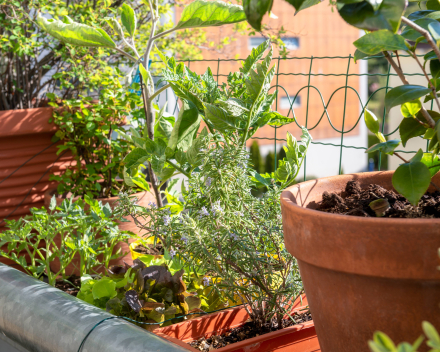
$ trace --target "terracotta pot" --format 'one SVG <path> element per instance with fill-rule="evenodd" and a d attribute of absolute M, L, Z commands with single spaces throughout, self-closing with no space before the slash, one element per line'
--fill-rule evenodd
<path fill-rule="evenodd" d="M 187 344 L 202 337 L 209 337 L 215 334 L 220 334 L 227 331 L 232 328 L 241 326 L 248 321 L 249 316 L 243 307 L 237 307 L 189 320 L 184 322 L 153 330 L 155 334 L 179 345 L 190 351 L 198 351 Z M 313 352 L 320 351 L 319 345 L 315 331 L 313 321 L 310 321 L 249 339 L 244 341 L 238 342 L 216 350 L 220 352 L 260 352 L 273 351 L 296 352 Z M 306 308 L 307 300 L 304 296 L 302 305 L 298 299 L 292 312 L 295 312 Z"/>
<path fill-rule="evenodd" d="M 29 214 L 30 208 L 43 206 L 43 194 L 49 188 L 55 186 L 56 182 L 49 181 L 50 175 L 59 173 L 74 163 L 70 154 L 66 154 L 61 157 L 57 155 L 57 144 L 52 145 L 51 139 L 58 128 L 53 124 L 49 124 L 49 120 L 52 116 L 53 108 L 37 108 L 33 109 L 0 111 L 0 231 L 5 230 L 5 218 L 12 220 Z M 0 262 L 9 265 L 10 261 L 0 256 Z"/>
<path fill-rule="evenodd" d="M 368 352 L 367 340 L 372 339 L 374 331 L 383 331 L 396 342 L 416 340 L 422 333 L 421 323 L 425 319 L 440 329 L 440 278 L 438 250 L 440 246 L 440 219 L 396 219 L 347 216 L 327 213 L 313 210 L 322 199 L 323 191 L 342 193 L 348 181 L 357 180 L 363 188 L 371 184 L 378 184 L 387 189 L 392 189 L 392 171 L 335 176 L 300 183 L 285 190 L 281 195 L 284 235 L 286 246 L 290 253 L 298 259 L 299 266 L 321 347 L 323 352 Z M 428 350 L 424 345 L 421 351 Z"/>
<path fill-rule="evenodd" d="M 121 249 L 121 253 L 126 253 L 126 255 L 117 259 L 110 261 L 110 265 L 122 265 L 124 262 L 128 264 L 132 265 L 133 261 L 130 251 L 129 245 L 137 239 L 132 237 L 128 242 L 128 244 L 124 242 L 119 242 L 115 247 L 115 252 Z M 137 204 L 144 207 L 148 207 L 150 202 L 154 202 L 157 200 L 152 192 L 141 192 L 134 194 L 138 199 Z M 123 231 L 130 231 L 141 236 L 142 234 L 131 217 L 124 217 L 129 222 L 119 222 L 119 229 Z M 78 275 L 78 271 L 74 266 L 79 264 L 79 256 L 76 256 L 73 261 L 74 264 L 68 266 L 66 270 L 67 275 L 75 274 Z M 46 191 L 44 197 L 44 204 L 47 209 L 53 196 L 56 192 L 55 188 Z M 109 198 L 99 198 L 98 201 L 101 201 L 104 205 L 108 203 L 112 208 L 118 203 L 118 197 L 111 197 Z M 51 265 L 52 271 L 57 272 L 60 268 L 60 264 L 58 260 L 55 260 Z M 61 205 L 64 199 L 61 197 L 56 197 L 57 205 Z M 61 239 L 58 239 L 57 245 L 61 244 Z M 105 268 L 102 268 L 101 272 L 103 272 Z M 73 199 L 79 199 L 77 197 Z"/>

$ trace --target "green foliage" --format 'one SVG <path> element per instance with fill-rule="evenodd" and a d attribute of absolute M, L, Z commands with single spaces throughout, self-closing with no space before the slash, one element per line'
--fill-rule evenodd
<path fill-rule="evenodd" d="M 200 270 L 211 273 L 215 289 L 222 290 L 229 299 L 233 300 L 239 297 L 248 308 L 252 307 L 251 316 L 256 325 L 275 319 L 279 321 L 290 308 L 290 304 L 285 305 L 280 303 L 292 302 L 302 288 L 296 263 L 284 246 L 279 199 L 282 188 L 277 186 L 272 177 L 265 178 L 254 172 L 248 162 L 249 155 L 244 149 L 234 143 L 220 142 L 220 135 L 213 135 L 200 153 L 203 156 L 199 171 L 190 177 L 184 208 L 173 230 L 180 235 L 185 245 L 180 248 L 179 253 L 189 265 L 200 267 Z M 294 146 L 295 142 L 288 136 L 287 158 L 284 162 L 290 164 L 295 158 L 294 153 L 303 148 Z M 249 191 L 262 181 L 269 190 L 260 198 L 254 197 Z M 293 175 L 287 175 L 284 179 L 292 179 Z"/>
<path fill-rule="evenodd" d="M 368 342 L 369 347 L 371 352 L 417 352 L 422 344 L 424 340 L 424 336 L 420 336 L 413 344 L 407 342 L 403 342 L 396 346 L 393 342 L 385 333 L 381 332 L 375 332 L 373 339 Z M 426 345 L 431 348 L 429 352 L 440 352 L 440 338 L 438 333 L 434 326 L 425 320 L 422 324 L 423 331 L 427 339 Z"/>
<path fill-rule="evenodd" d="M 96 268 L 103 265 L 108 266 L 110 260 L 120 257 L 123 253 L 114 253 L 115 246 L 118 242 L 127 241 L 129 235 L 119 230 L 116 220 L 120 220 L 120 215 L 114 212 L 109 206 L 88 198 L 74 202 L 70 200 L 64 200 L 60 207 L 56 206 L 55 196 L 50 203 L 50 211 L 35 208 L 31 209 L 31 215 L 17 220 L 7 220 L 7 230 L 0 234 L 0 248 L 6 247 L 0 251 L 0 255 L 10 259 L 17 263 L 30 275 L 39 278 L 46 274 L 50 285 L 55 285 L 57 277 L 67 278 L 65 270 L 72 261 L 75 255 L 79 256 L 80 260 L 78 269 L 81 275 L 93 273 Z M 50 265 L 55 259 L 60 261 L 60 271 L 52 272 Z"/>
<path fill-rule="evenodd" d="M 393 33 L 388 30 L 380 30 L 378 31 L 372 32 L 365 35 L 360 38 L 353 43 L 359 50 L 368 55 L 372 55 L 377 54 L 384 51 L 407 50 L 405 39 L 401 36 Z"/>
<path fill-rule="evenodd" d="M 417 85 L 402 85 L 404 86 L 399 86 L 392 89 L 386 94 L 385 101 L 385 105 L 388 110 L 395 106 L 401 105 L 408 102 L 418 98 L 422 97 L 431 92 L 429 88 Z"/>
<path fill-rule="evenodd" d="M 76 161 L 76 165 L 68 169 L 60 175 L 52 175 L 50 179 L 58 181 L 58 194 L 70 193 L 81 196 L 87 195 L 97 198 L 105 198 L 115 196 L 127 187 L 116 178 L 123 178 L 123 169 L 121 165 L 123 159 L 132 149 L 126 140 L 114 138 L 114 134 L 124 133 L 123 126 L 125 122 L 127 111 L 132 109 L 135 116 L 137 107 L 142 104 L 139 97 L 134 93 L 129 93 L 116 81 L 110 80 L 106 81 L 102 80 L 103 87 L 98 101 L 82 97 L 70 100 L 58 100 L 55 95 L 49 94 L 54 102 L 50 104 L 55 107 L 62 106 L 54 111 L 53 121 L 59 128 L 54 137 L 64 143 L 58 146 L 58 154 L 70 151 Z M 131 188 L 140 188 L 130 183 Z"/>
<path fill-rule="evenodd" d="M 156 327 L 156 323 L 165 326 L 184 320 L 176 317 L 189 314 L 188 319 L 196 318 L 201 313 L 207 312 L 226 307 L 229 303 L 226 298 L 210 286 L 210 278 L 204 275 L 200 276 L 193 272 L 185 272 L 183 268 L 177 271 L 171 268 L 176 264 L 172 259 L 160 265 L 146 265 L 139 259 L 135 259 L 132 266 L 114 266 L 109 268 L 106 276 L 95 279 L 88 275 L 81 277 L 81 289 L 77 297 L 87 302 L 103 309 L 113 314 L 126 317 L 141 323 L 149 323 Z M 149 329 L 148 325 L 139 324 L 139 326 Z M 170 321 L 162 323 L 165 319 Z"/>
<path fill-rule="evenodd" d="M 264 169 L 264 166 L 260 152 L 260 150 L 258 142 L 254 140 L 251 145 L 250 150 L 250 161 L 253 166 L 254 170 L 259 173 L 263 173 L 264 172 L 263 167 Z"/>
<path fill-rule="evenodd" d="M 275 157 L 273 152 L 271 151 L 266 155 L 265 162 L 265 171 L 267 174 L 271 174 L 275 169 Z"/>
<path fill-rule="evenodd" d="M 197 0 L 184 7 L 180 20 L 175 27 L 175 29 L 195 28 L 202 27 L 219 26 L 244 21 L 246 18 L 241 6 L 230 4 L 220 1 L 211 1 Z"/>
<path fill-rule="evenodd" d="M 184 102 L 175 123 L 164 121 L 160 111 L 154 119 L 164 125 L 164 129 L 155 130 L 154 142 L 150 140 L 144 131 L 141 138 L 146 144 L 138 143 L 136 148 L 123 160 L 129 174 L 135 171 L 145 163 L 150 161 L 162 184 L 175 173 L 181 173 L 188 177 L 198 166 L 199 161 L 195 157 L 203 144 L 202 140 L 207 134 L 207 129 L 197 136 L 196 132 L 199 128 L 200 121 L 203 120 L 210 132 L 219 132 L 225 141 L 237 143 L 243 145 L 258 129 L 266 124 L 278 126 L 295 121 L 270 110 L 271 106 L 276 97 L 276 93 L 269 94 L 269 89 L 274 73 L 274 67 L 270 67 L 272 56 L 272 49 L 259 64 L 265 50 L 270 46 L 269 42 L 264 42 L 257 48 L 253 50 L 251 54 L 244 62 L 239 72 L 230 73 L 226 83 L 219 88 L 210 68 L 202 76 L 193 72 L 182 63 L 177 64 L 174 58 L 160 56 L 166 68 L 163 72 L 164 79 L 170 84 L 176 94 Z"/>

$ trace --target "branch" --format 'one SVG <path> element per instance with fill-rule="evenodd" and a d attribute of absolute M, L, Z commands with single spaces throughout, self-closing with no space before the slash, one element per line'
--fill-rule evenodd
<path fill-rule="evenodd" d="M 177 30 L 176 28 L 172 28 L 172 29 L 167 30 L 158 34 L 151 39 L 155 40 L 161 37 L 173 32 Z"/>
<path fill-rule="evenodd" d="M 414 23 L 414 22 L 403 16 L 402 15 L 401 19 L 403 23 L 417 31 L 425 37 L 428 43 L 431 47 L 435 53 L 439 60 L 440 60 L 440 51 L 432 37 L 430 33 L 425 29 Z"/>
<path fill-rule="evenodd" d="M 383 53 L 385 57 L 390 64 L 393 68 L 401 80 L 405 85 L 409 85 L 409 83 L 406 79 L 402 71 L 391 57 L 388 52 L 384 51 Z M 435 122 L 429 114 L 425 107 L 422 104 L 421 110 L 420 110 L 422 114 L 425 118 L 430 127 L 434 129 L 435 127 Z"/>

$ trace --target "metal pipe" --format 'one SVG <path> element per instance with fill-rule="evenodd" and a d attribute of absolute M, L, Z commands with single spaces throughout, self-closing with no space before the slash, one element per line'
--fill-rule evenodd
<path fill-rule="evenodd" d="M 102 320 L 113 316 L 106 312 L 10 267 L 0 264 L 0 333 L 24 348 L 31 352 L 78 352 L 81 342 L 94 326 Z M 152 351 L 171 352 L 187 351 L 182 347 L 175 345 L 135 325 L 121 319 L 111 319 L 96 327 L 86 340 L 81 352 L 148 352 Z"/>

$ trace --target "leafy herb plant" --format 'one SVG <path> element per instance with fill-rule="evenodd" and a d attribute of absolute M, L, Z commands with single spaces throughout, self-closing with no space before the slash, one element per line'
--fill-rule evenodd
<path fill-rule="evenodd" d="M 58 181 L 58 194 L 65 194 L 69 193 L 81 196 L 87 195 L 97 198 L 106 198 L 114 196 L 124 190 L 124 183 L 116 180 L 123 177 L 122 159 L 129 153 L 131 148 L 127 141 L 117 137 L 118 133 L 124 131 L 123 126 L 126 122 L 126 112 L 132 110 L 133 115 L 142 102 L 137 94 L 126 92 L 119 82 L 110 79 L 102 82 L 104 88 L 100 91 L 99 101 L 93 100 L 89 97 L 82 97 L 73 100 L 58 100 L 54 94 L 48 95 L 54 101 L 50 104 L 57 108 L 54 112 L 53 121 L 58 127 L 55 137 L 63 142 L 58 148 L 58 154 L 63 153 L 67 150 L 71 152 L 76 163 L 74 167 L 68 169 L 60 175 L 53 175 L 50 179 Z M 131 186 L 137 188 L 146 187 L 143 182 Z"/>
<path fill-rule="evenodd" d="M 152 0 L 148 2 L 151 15 L 151 31 L 142 56 L 139 53 L 135 42 L 137 26 L 137 21 L 134 10 L 126 2 L 122 5 L 120 15 L 120 23 L 115 16 L 108 19 L 108 24 L 119 38 L 119 43 L 111 38 L 102 28 L 74 22 L 70 17 L 66 16 L 63 21 L 55 19 L 47 19 L 40 15 L 37 20 L 40 28 L 62 42 L 78 46 L 106 48 L 119 53 L 134 63 L 134 67 L 139 67 L 141 77 L 142 95 L 146 121 L 145 128 L 145 135 L 153 142 L 156 123 L 153 108 L 154 99 L 164 90 L 170 86 L 166 85 L 156 91 L 154 83 L 148 65 L 155 41 L 170 33 L 180 30 L 213 26 L 218 26 L 240 22 L 246 18 L 241 6 L 229 4 L 219 1 L 212 1 L 196 0 L 184 8 L 180 20 L 173 28 L 157 33 L 156 30 L 160 20 L 158 0 Z M 162 207 L 162 200 L 156 176 L 152 166 L 153 162 L 145 159 L 158 206 Z M 126 177 L 133 176 L 133 172 Z M 130 71 L 128 78 L 132 77 Z M 193 125 L 195 121 L 190 124 Z"/>
<path fill-rule="evenodd" d="M 127 240 L 129 235 L 120 231 L 116 221 L 120 215 L 112 213 L 112 209 L 108 206 L 86 197 L 85 202 L 81 200 L 74 202 L 70 199 L 63 202 L 61 206 L 57 208 L 55 198 L 52 199 L 49 211 L 35 208 L 31 210 L 32 215 L 18 220 L 7 220 L 8 229 L 0 234 L 0 255 L 12 260 L 21 266 L 28 274 L 38 278 L 46 275 L 50 285 L 54 285 L 59 276 L 67 280 L 66 269 L 78 257 L 78 268 L 80 275 L 90 274 L 100 266 L 108 266 L 111 259 L 119 258 L 123 253 L 114 253 L 115 246 L 118 242 Z M 51 264 L 56 260 L 60 261 L 59 271 L 54 273 L 51 269 Z"/>

